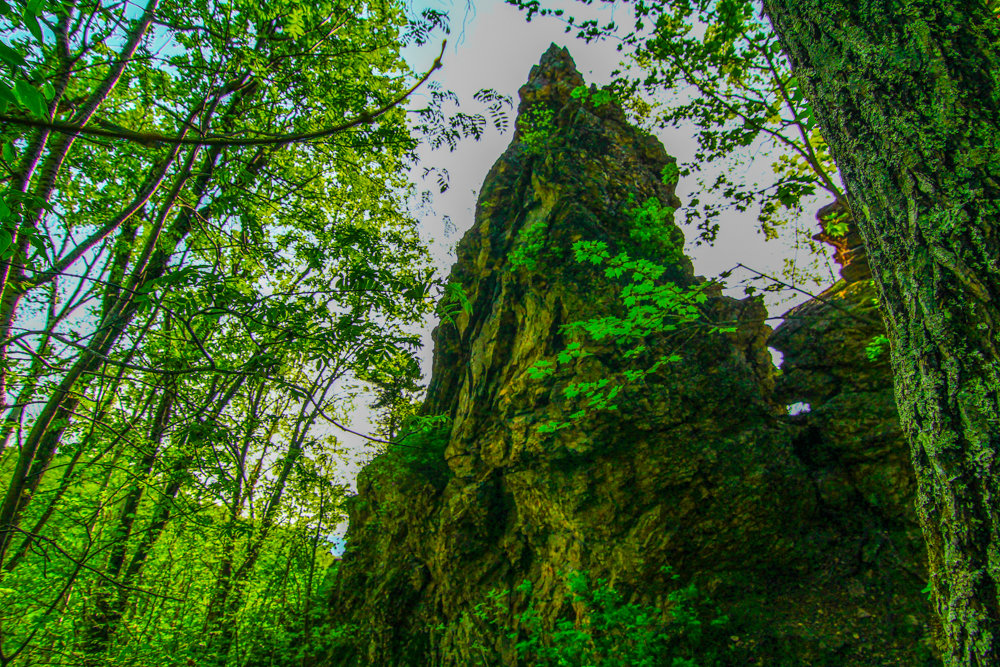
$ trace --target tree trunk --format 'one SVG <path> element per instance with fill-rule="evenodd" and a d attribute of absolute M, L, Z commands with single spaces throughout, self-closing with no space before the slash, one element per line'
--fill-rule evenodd
<path fill-rule="evenodd" d="M 981 0 L 900 0 L 895 2 L 848 0 L 766 0 L 762 1 L 819 122 L 842 175 L 851 207 L 864 239 L 889 335 L 900 419 L 908 437 L 918 482 L 917 507 L 927 545 L 935 604 L 943 624 L 947 665 L 1000 665 L 1000 472 L 995 461 L 1000 440 L 1000 342 L 1000 250 L 998 222 L 1000 186 L 1000 24 Z"/>

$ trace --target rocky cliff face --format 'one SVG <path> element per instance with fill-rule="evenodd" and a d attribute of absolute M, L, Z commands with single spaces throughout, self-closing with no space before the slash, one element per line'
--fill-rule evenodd
<path fill-rule="evenodd" d="M 436 428 L 413 434 L 367 467 L 351 504 L 348 540 L 331 605 L 344 631 L 324 661 L 332 665 L 533 665 L 522 644 L 560 622 L 594 640 L 597 612 L 572 593 L 572 573 L 585 572 L 657 616 L 672 654 L 705 664 L 934 664 L 922 643 L 930 610 L 922 595 L 922 548 L 912 515 L 912 478 L 894 414 L 888 368 L 863 354 L 879 326 L 868 283 L 856 273 L 824 294 L 824 301 L 797 308 L 772 335 L 759 301 L 730 299 L 694 276 L 672 221 L 676 169 L 659 141 L 628 126 L 618 105 L 585 86 L 567 51 L 552 46 L 522 89 L 518 130 L 483 185 L 474 225 L 461 242 L 451 278 L 455 295 L 435 336 L 435 361 L 424 414 L 441 416 Z M 652 292 L 677 316 L 663 320 L 635 305 Z M 638 347 L 620 323 L 657 321 Z M 786 355 L 780 377 L 770 361 L 767 344 Z M 654 275 L 635 278 L 641 261 L 663 267 Z M 810 411 L 789 417 L 784 405 L 808 401 Z M 581 243 L 600 242 L 606 257 L 581 252 Z"/>
<path fill-rule="evenodd" d="M 920 542 L 913 500 L 916 488 L 908 453 L 898 424 L 888 354 L 875 293 L 863 248 L 852 222 L 846 218 L 847 231 L 837 238 L 821 233 L 817 237 L 834 245 L 842 279 L 812 300 L 784 314 L 782 323 L 769 338 L 768 344 L 784 353 L 782 372 L 774 394 L 779 402 L 799 406 L 799 412 L 788 420 L 797 431 L 794 441 L 797 455 L 812 471 L 821 501 L 829 510 L 853 514 L 858 499 L 878 509 L 890 532 L 901 531 L 914 534 L 892 541 L 901 549 Z M 820 210 L 818 218 L 847 214 L 835 203 Z M 907 552 L 905 560 L 915 568 L 923 556 L 922 548 Z"/>

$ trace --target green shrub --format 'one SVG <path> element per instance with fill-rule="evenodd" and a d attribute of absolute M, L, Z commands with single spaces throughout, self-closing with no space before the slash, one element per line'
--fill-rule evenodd
<path fill-rule="evenodd" d="M 677 263 L 683 259 L 683 238 L 679 229 L 673 225 L 673 216 L 675 209 L 669 206 L 662 206 L 657 198 L 651 196 L 640 206 L 627 209 L 629 221 L 629 233 L 632 240 L 636 242 L 641 250 L 662 259 L 668 263 Z"/>
<path fill-rule="evenodd" d="M 538 263 L 545 246 L 546 237 L 548 232 L 548 225 L 545 219 L 530 221 L 520 230 L 515 240 L 514 246 L 508 255 L 508 259 L 511 266 L 517 268 L 524 267 L 531 271 L 537 271 Z"/>
<path fill-rule="evenodd" d="M 871 362 L 876 362 L 885 352 L 889 350 L 890 341 L 886 336 L 880 334 L 872 338 L 867 345 L 865 351 L 867 359 Z"/>
<path fill-rule="evenodd" d="M 586 572 L 574 571 L 565 577 L 574 618 L 561 618 L 548 628 L 540 616 L 531 581 L 525 580 L 514 590 L 524 602 L 524 607 L 512 624 L 507 620 L 514 596 L 511 591 L 494 589 L 487 594 L 486 600 L 473 608 L 471 616 L 490 629 L 501 645 L 514 649 L 519 661 L 538 667 L 696 667 L 716 664 L 715 659 L 702 646 L 703 624 L 695 605 L 699 595 L 693 584 L 669 593 L 667 609 L 661 610 L 653 606 L 625 602 L 623 596 L 602 578 L 591 582 Z M 470 655 L 480 660 L 480 665 L 501 664 L 496 646 L 486 646 L 481 641 L 468 647 Z M 724 626 L 729 620 L 718 616 L 706 625 L 715 628 Z M 662 570 L 675 579 L 668 567 Z M 458 622 L 469 620 L 467 615 Z"/>
<path fill-rule="evenodd" d="M 612 102 L 620 104 L 620 100 L 611 91 L 603 90 L 596 90 L 592 92 L 587 86 L 582 85 L 575 88 L 571 93 L 571 97 L 579 100 L 583 103 L 590 101 L 595 107 L 599 108 Z"/>
<path fill-rule="evenodd" d="M 661 182 L 665 185 L 676 185 L 679 179 L 680 171 L 676 163 L 676 159 L 664 166 L 664 167 L 661 171 Z"/>
<path fill-rule="evenodd" d="M 521 134 L 521 140 L 528 153 L 532 155 L 540 155 L 548 145 L 555 131 L 554 112 L 549 108 L 542 106 L 536 106 L 525 111 L 517 120 L 517 126 Z"/>

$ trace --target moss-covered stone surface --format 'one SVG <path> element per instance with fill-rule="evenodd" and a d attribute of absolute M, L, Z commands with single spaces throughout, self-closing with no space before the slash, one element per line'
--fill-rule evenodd
<path fill-rule="evenodd" d="M 924 559 L 912 509 L 913 481 L 895 415 L 888 367 L 864 354 L 879 325 L 867 279 L 838 283 L 820 303 L 798 308 L 773 335 L 759 301 L 731 299 L 708 287 L 697 322 L 650 337 L 636 355 L 616 337 L 586 342 L 588 354 L 556 365 L 546 375 L 531 371 L 574 343 L 564 324 L 623 313 L 622 283 L 574 258 L 573 243 L 601 240 L 611 251 L 666 264 L 662 279 L 688 290 L 700 284 L 688 259 L 634 234 L 636 202 L 656 201 L 657 211 L 679 207 L 673 180 L 662 176 L 674 162 L 659 141 L 627 125 L 619 106 L 572 93 L 584 84 L 567 51 L 552 46 L 521 90 L 521 116 L 548 119 L 543 132 L 520 121 L 512 143 L 490 172 L 481 192 L 474 225 L 461 242 L 452 276 L 471 306 L 437 328 L 432 379 L 423 413 L 449 418 L 421 456 L 386 453 L 363 472 L 350 507 L 348 546 L 340 565 L 330 612 L 347 629 L 331 641 L 327 665 L 532 665 L 518 656 L 527 606 L 540 620 L 530 627 L 556 627 L 560 620 L 586 630 L 592 609 L 574 599 L 566 578 L 576 571 L 607 582 L 628 602 L 660 610 L 663 627 L 677 656 L 698 665 L 935 665 L 924 585 Z M 542 426 L 582 410 L 566 386 L 625 376 L 630 369 L 666 355 L 677 359 L 621 387 L 616 410 L 586 410 L 567 427 L 549 432 Z M 489 619 L 472 612 L 498 590 L 515 591 L 524 580 L 531 581 L 531 598 L 511 592 Z M 680 234 L 668 217 L 657 214 L 673 248 Z M 786 358 L 779 377 L 766 346 L 781 348 Z M 785 405 L 808 401 L 811 411 L 789 417 Z M 736 326 L 729 334 L 713 330 L 725 322 Z"/>

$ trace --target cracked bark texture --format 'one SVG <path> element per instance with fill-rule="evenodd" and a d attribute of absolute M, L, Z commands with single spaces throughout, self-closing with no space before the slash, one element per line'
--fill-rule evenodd
<path fill-rule="evenodd" d="M 1000 282 L 997 205 L 1000 170 L 1000 23 L 984 2 L 961 0 L 911 0 L 868 2 L 841 0 L 764 0 L 764 6 L 812 106 L 844 180 L 852 210 L 865 243 L 888 334 L 900 421 L 908 439 L 917 481 L 917 510 L 927 547 L 935 606 L 943 624 L 947 665 L 1000 665 L 1000 499 L 996 459 L 1000 436 L 1000 369 L 998 347 Z"/>

